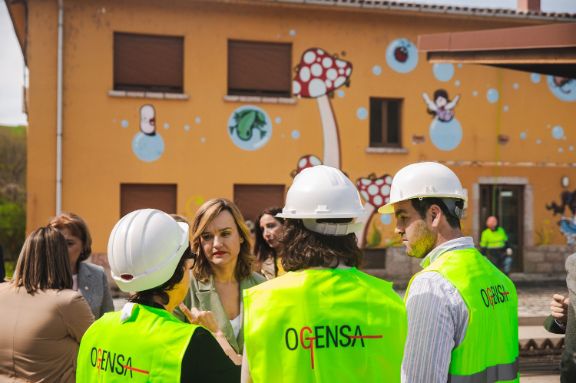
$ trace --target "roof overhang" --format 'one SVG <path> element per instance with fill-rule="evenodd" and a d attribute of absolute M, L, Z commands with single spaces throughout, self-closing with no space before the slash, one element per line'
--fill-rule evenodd
<path fill-rule="evenodd" d="M 576 23 L 556 24 L 511 28 L 423 35 L 418 37 L 418 49 L 426 52 L 428 61 L 432 63 L 458 63 L 479 64 L 571 78 L 576 78 Z"/>

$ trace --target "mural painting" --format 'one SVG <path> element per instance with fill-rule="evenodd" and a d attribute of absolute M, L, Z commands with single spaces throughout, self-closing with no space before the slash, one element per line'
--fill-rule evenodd
<path fill-rule="evenodd" d="M 386 51 L 386 62 L 390 68 L 399 73 L 408 73 L 415 69 L 418 63 L 418 52 L 414 43 L 405 38 L 400 38 L 390 43 Z"/>
<path fill-rule="evenodd" d="M 371 220 L 378 208 L 389 202 L 390 187 L 392 182 L 392 176 L 385 174 L 379 177 L 377 177 L 373 172 L 366 177 L 363 177 L 356 180 L 356 186 L 358 190 L 365 202 L 365 215 L 357 220 L 359 222 L 363 224 L 361 232 L 358 235 L 359 246 L 363 247 L 369 243 L 372 247 L 378 246 L 373 238 L 367 242 L 367 233 Z M 380 236 L 375 225 L 374 228 L 373 236 Z"/>
<path fill-rule="evenodd" d="M 246 105 L 238 108 L 232 113 L 228 121 L 228 134 L 234 144 L 238 147 L 244 150 L 251 151 L 262 148 L 270 139 L 272 135 L 272 126 L 271 121 L 267 113 L 262 109 L 256 106 Z"/>
<path fill-rule="evenodd" d="M 132 141 L 132 149 L 137 158 L 145 162 L 152 162 L 158 160 L 164 152 L 164 142 L 161 136 L 156 130 L 156 113 L 153 105 L 146 104 L 141 106 L 139 113 L 140 117 L 139 132 L 134 137 Z"/>
<path fill-rule="evenodd" d="M 429 135 L 434 146 L 443 151 L 449 151 L 454 149 L 460 145 L 463 135 L 461 126 L 459 122 L 455 117 L 455 107 L 460 99 L 459 95 L 455 96 L 451 101 L 447 91 L 443 89 L 438 89 L 434 92 L 432 100 L 425 91 L 422 96 L 427 107 L 427 112 L 434 117 L 429 128 Z"/>
<path fill-rule="evenodd" d="M 316 99 L 320 114 L 323 132 L 323 154 L 322 161 L 326 165 L 341 169 L 341 159 L 338 127 L 329 96 L 333 92 L 344 85 L 348 86 L 352 70 L 352 64 L 339 58 L 335 55 L 331 55 L 319 48 L 309 48 L 302 54 L 300 62 L 296 68 L 296 75 L 293 81 L 293 94 L 300 97 Z"/>
<path fill-rule="evenodd" d="M 576 101 L 576 79 L 557 76 L 547 76 L 547 83 L 550 90 L 559 100 L 569 102 Z"/>
<path fill-rule="evenodd" d="M 560 203 L 552 202 L 546 205 L 546 210 L 551 210 L 554 216 L 561 215 L 560 221 L 558 223 L 560 230 L 564 235 L 569 245 L 576 245 L 576 190 L 572 191 L 564 190 L 560 196 Z M 564 212 L 568 211 L 572 216 L 566 216 Z"/>

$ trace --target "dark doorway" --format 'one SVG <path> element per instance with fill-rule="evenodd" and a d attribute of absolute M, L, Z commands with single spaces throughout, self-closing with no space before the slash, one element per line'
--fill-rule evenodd
<path fill-rule="evenodd" d="M 149 208 L 158 209 L 170 214 L 176 213 L 177 193 L 177 184 L 120 184 L 120 216 L 123 216 L 132 211 L 139 209 Z"/>
<path fill-rule="evenodd" d="M 245 219 L 246 220 L 250 220 L 254 223 L 263 209 L 270 207 L 278 207 L 282 208 L 284 204 L 285 185 L 240 184 L 234 184 L 234 201 L 241 211 Z"/>
<path fill-rule="evenodd" d="M 524 218 L 524 185 L 488 184 L 490 185 L 480 185 L 480 204 L 479 225 L 480 231 L 477 238 L 486 227 L 485 224 L 488 216 L 493 215 L 497 217 L 500 226 L 504 228 L 508 235 L 509 241 L 509 245 L 514 252 L 513 257 L 514 261 L 512 267 L 512 272 L 523 272 Z"/>

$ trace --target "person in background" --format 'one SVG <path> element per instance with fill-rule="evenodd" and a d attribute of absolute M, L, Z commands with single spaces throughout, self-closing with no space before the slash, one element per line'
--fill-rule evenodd
<path fill-rule="evenodd" d="M 77 381 L 82 383 L 119 382 L 223 382 L 238 382 L 240 369 L 231 362 L 213 335 L 201 326 L 182 322 L 170 313 L 179 305 L 188 291 L 192 253 L 189 245 L 188 224 L 177 222 L 166 213 L 152 208 L 132 211 L 117 222 L 110 236 L 108 244 L 108 255 L 112 276 L 122 291 L 132 293 L 121 311 L 107 313 L 90 327 L 82 339 L 78 356 Z"/>
<path fill-rule="evenodd" d="M 208 327 L 214 332 L 222 332 L 237 355 L 239 363 L 244 342 L 242 292 L 246 289 L 265 281 L 264 277 L 252 270 L 252 260 L 250 235 L 240 211 L 234 203 L 221 197 L 207 201 L 199 208 L 192 223 L 191 234 L 192 251 L 197 254 L 192 272 L 193 276 L 190 285 L 190 294 L 186 297 L 185 305 L 194 309 L 195 317 L 194 321 L 208 326 L 206 322 L 215 322 L 218 326 Z"/>
<path fill-rule="evenodd" d="M 576 382 L 576 322 L 574 302 L 576 302 L 576 252 L 567 258 L 566 262 L 568 297 L 558 294 L 554 294 L 550 305 L 551 313 L 546 319 L 543 326 L 550 332 L 558 334 L 565 334 L 564 345 L 560 366 L 560 383 L 571 383 Z"/>
<path fill-rule="evenodd" d="M 79 291 L 88 303 L 96 319 L 100 318 L 105 313 L 114 310 L 113 300 L 110 291 L 106 274 L 102 267 L 87 261 L 91 254 L 91 249 L 92 239 L 87 225 L 81 217 L 73 213 L 63 213 L 51 219 L 48 225 L 56 229 L 62 233 L 67 243 L 69 259 L 73 276 L 73 290 Z"/>
<path fill-rule="evenodd" d="M 56 230 L 49 227 L 42 227 L 33 231 L 26 239 L 16 264 L 12 280 L 7 283 L 0 284 L 0 309 L 2 321 L 0 328 L 0 382 L 53 382 L 66 383 L 75 382 L 76 359 L 80 340 L 94 319 L 92 312 L 80 294 L 72 290 L 72 277 L 65 238 Z"/>
<path fill-rule="evenodd" d="M 394 383 L 400 381 L 400 369 L 406 333 L 406 312 L 401 299 L 389 283 L 358 270 L 362 254 L 354 233 L 360 227 L 354 220 L 366 214 L 355 185 L 339 170 L 328 166 L 318 165 L 301 171 L 294 179 L 286 198 L 286 204 L 281 214 L 285 221 L 285 232 L 280 241 L 285 250 L 282 261 L 286 274 L 244 291 L 245 317 L 245 349 L 242 366 L 242 382 L 347 382 L 381 382 Z"/>
<path fill-rule="evenodd" d="M 460 220 L 462 216 L 466 194 L 456 174 L 446 166 L 432 162 L 422 162 L 408 165 L 397 172 L 392 181 L 389 203 L 378 209 L 381 214 L 394 214 L 396 218 L 396 233 L 400 235 L 408 256 L 424 259 L 421 263 L 423 270 L 413 276 L 406 291 L 405 298 L 408 320 L 408 334 L 402 367 L 402 382 L 409 383 L 419 382 L 434 383 L 459 382 L 519 382 L 518 364 L 519 360 L 518 335 L 518 301 L 515 287 L 511 280 L 490 262 L 475 248 L 472 238 L 462 236 Z"/>
<path fill-rule="evenodd" d="M 507 275 L 510 273 L 512 262 L 512 250 L 508 245 L 508 237 L 504 229 L 498 225 L 498 219 L 494 216 L 489 216 L 486 221 L 487 228 L 481 232 L 480 246 L 482 254 L 486 255 L 491 262 Z"/>
<path fill-rule="evenodd" d="M 284 274 L 285 273 L 281 261 L 284 251 L 281 240 L 284 230 L 284 219 L 276 216 L 283 210 L 277 207 L 270 207 L 265 209 L 258 217 L 254 235 L 255 236 L 254 253 L 256 257 L 256 264 L 259 272 L 265 276 L 268 280 Z"/>

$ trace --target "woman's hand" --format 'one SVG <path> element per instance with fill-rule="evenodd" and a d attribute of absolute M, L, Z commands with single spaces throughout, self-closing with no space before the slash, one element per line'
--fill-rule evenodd
<path fill-rule="evenodd" d="M 188 319 L 190 323 L 201 325 L 209 330 L 214 336 L 216 340 L 226 354 L 232 361 L 236 365 L 241 365 L 242 359 L 242 355 L 236 353 L 219 327 L 214 315 L 211 311 L 201 311 L 194 307 L 190 309 L 182 302 L 179 306 L 181 310 Z"/>

